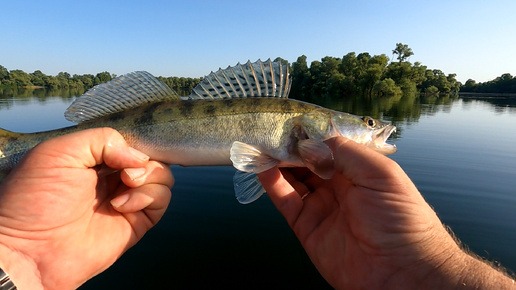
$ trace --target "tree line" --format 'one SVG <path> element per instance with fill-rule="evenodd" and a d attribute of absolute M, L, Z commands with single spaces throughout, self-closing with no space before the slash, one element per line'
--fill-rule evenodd
<path fill-rule="evenodd" d="M 359 53 L 351 52 L 341 58 L 328 56 L 312 62 L 308 67 L 307 58 L 304 54 L 290 65 L 292 79 L 291 96 L 297 98 L 307 98 L 331 96 L 347 96 L 354 95 L 377 96 L 398 96 L 404 94 L 424 93 L 432 95 L 462 92 L 493 92 L 497 93 L 510 92 L 516 92 L 516 78 L 507 73 L 487 83 L 478 83 L 470 79 L 463 85 L 456 80 L 456 74 L 446 74 L 438 69 L 430 69 L 418 62 L 412 64 L 409 60 L 414 53 L 406 44 L 398 43 L 392 51 L 392 60 L 385 54 L 371 56 L 368 52 Z M 72 75 L 66 72 L 61 72 L 54 76 L 47 75 L 38 70 L 31 73 L 27 73 L 21 70 L 8 70 L 0 64 L 0 87 L 43 87 L 49 89 L 71 89 L 86 90 L 94 86 L 111 80 L 117 76 L 108 72 L 101 72 L 96 74 Z M 177 77 L 160 77 L 161 80 L 181 95 L 188 95 L 193 87 L 200 82 L 203 78 Z M 281 58 L 275 58 L 285 63 L 289 63 Z"/>
<path fill-rule="evenodd" d="M 19 88 L 36 87 L 45 88 L 50 90 L 63 89 L 75 89 L 84 91 L 97 85 L 111 80 L 117 76 L 108 72 L 100 72 L 95 75 L 91 74 L 77 75 L 78 74 L 71 75 L 66 72 L 60 72 L 55 76 L 47 75 L 38 70 L 30 74 L 18 69 L 9 71 L 0 64 L 0 87 L 10 87 Z M 201 78 L 177 77 L 157 77 L 178 93 L 185 92 L 189 93 L 193 87 L 201 81 Z"/>
<path fill-rule="evenodd" d="M 396 61 L 390 61 L 389 57 L 384 54 L 372 56 L 366 52 L 358 54 L 351 52 L 340 58 L 327 56 L 318 61 L 312 61 L 309 67 L 305 55 L 300 56 L 292 65 L 292 74 L 293 82 L 291 91 L 293 95 L 302 98 L 309 98 L 321 96 L 353 95 L 380 96 L 394 96 L 406 93 L 413 93 L 442 94 L 457 93 L 462 85 L 456 79 L 456 74 L 445 75 L 440 69 L 430 69 L 418 62 L 412 64 L 407 60 L 415 53 L 405 44 L 397 43 L 396 48 L 392 51 L 393 59 L 396 55 Z"/>
<path fill-rule="evenodd" d="M 513 77 L 510 73 L 506 73 L 498 77 L 493 80 L 485 82 L 476 83 L 476 80 L 468 79 L 465 84 L 461 88 L 461 92 L 484 93 L 516 93 L 516 77 Z"/>

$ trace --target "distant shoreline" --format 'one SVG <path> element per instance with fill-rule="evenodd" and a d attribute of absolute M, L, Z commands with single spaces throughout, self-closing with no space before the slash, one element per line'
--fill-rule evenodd
<path fill-rule="evenodd" d="M 485 98 L 503 98 L 516 97 L 516 93 L 483 93 L 465 92 L 459 92 L 459 96 L 465 98 L 480 98 L 478 97 Z"/>

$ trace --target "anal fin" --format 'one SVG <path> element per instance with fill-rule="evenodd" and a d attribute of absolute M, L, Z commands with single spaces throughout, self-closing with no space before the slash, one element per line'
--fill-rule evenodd
<path fill-rule="evenodd" d="M 234 185 L 235 195 L 238 201 L 242 204 L 248 204 L 255 201 L 265 193 L 265 190 L 262 185 L 256 173 L 248 173 L 240 171 L 237 171 L 233 178 Z"/>

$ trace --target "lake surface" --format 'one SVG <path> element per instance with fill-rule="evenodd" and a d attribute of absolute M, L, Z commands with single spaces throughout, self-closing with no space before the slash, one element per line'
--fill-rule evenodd
<path fill-rule="evenodd" d="M 497 262 L 512 270 L 516 270 L 516 158 L 516 99 L 504 98 L 475 99 L 469 98 L 425 98 L 407 96 L 399 98 L 366 99 L 358 98 L 337 101 L 315 100 L 311 101 L 352 113 L 379 117 L 398 126 L 398 131 L 391 142 L 397 144 L 398 152 L 390 157 L 399 163 L 413 180 L 445 224 L 449 225 L 461 241 L 478 255 Z M 317 272 L 284 220 L 266 195 L 250 205 L 240 205 L 234 198 L 232 179 L 234 172 L 233 167 L 205 167 L 185 168 L 173 166 L 176 183 L 172 191 L 171 205 L 160 223 L 146 235 L 140 243 L 129 251 L 112 267 L 84 285 L 79 289 L 147 289 L 248 288 L 324 289 L 329 287 Z M 46 94 L 40 91 L 28 91 L 19 95 L 6 92 L 0 95 L 0 127 L 15 131 L 27 132 L 52 129 L 70 125 L 63 117 L 64 111 L 75 96 L 67 92 Z"/>

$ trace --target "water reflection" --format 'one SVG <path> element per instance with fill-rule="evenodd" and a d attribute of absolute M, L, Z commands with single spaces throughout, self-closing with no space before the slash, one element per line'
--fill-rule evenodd
<path fill-rule="evenodd" d="M 423 95 L 412 94 L 392 97 L 378 97 L 374 96 L 366 97 L 358 95 L 341 97 L 337 96 L 316 98 L 300 99 L 301 100 L 320 105 L 332 109 L 362 116 L 366 115 L 386 121 L 390 122 L 397 127 L 398 131 L 392 134 L 391 139 L 396 139 L 401 136 L 405 126 L 418 122 L 422 116 L 432 116 L 440 112 L 449 112 L 454 102 L 461 98 L 466 110 L 468 105 L 477 100 L 481 100 L 486 103 L 491 105 L 491 110 L 496 113 L 516 113 L 516 97 L 494 96 L 475 96 L 467 95 L 463 96 L 455 95 Z M 69 104 L 77 97 L 81 95 L 85 91 L 77 90 L 56 90 L 34 89 L 0 89 L 0 109 L 8 110 L 16 104 L 22 105 L 36 102 L 43 105 L 47 103 L 53 103 L 60 102 L 64 104 Z M 291 98 L 296 98 L 296 96 L 291 96 Z"/>

